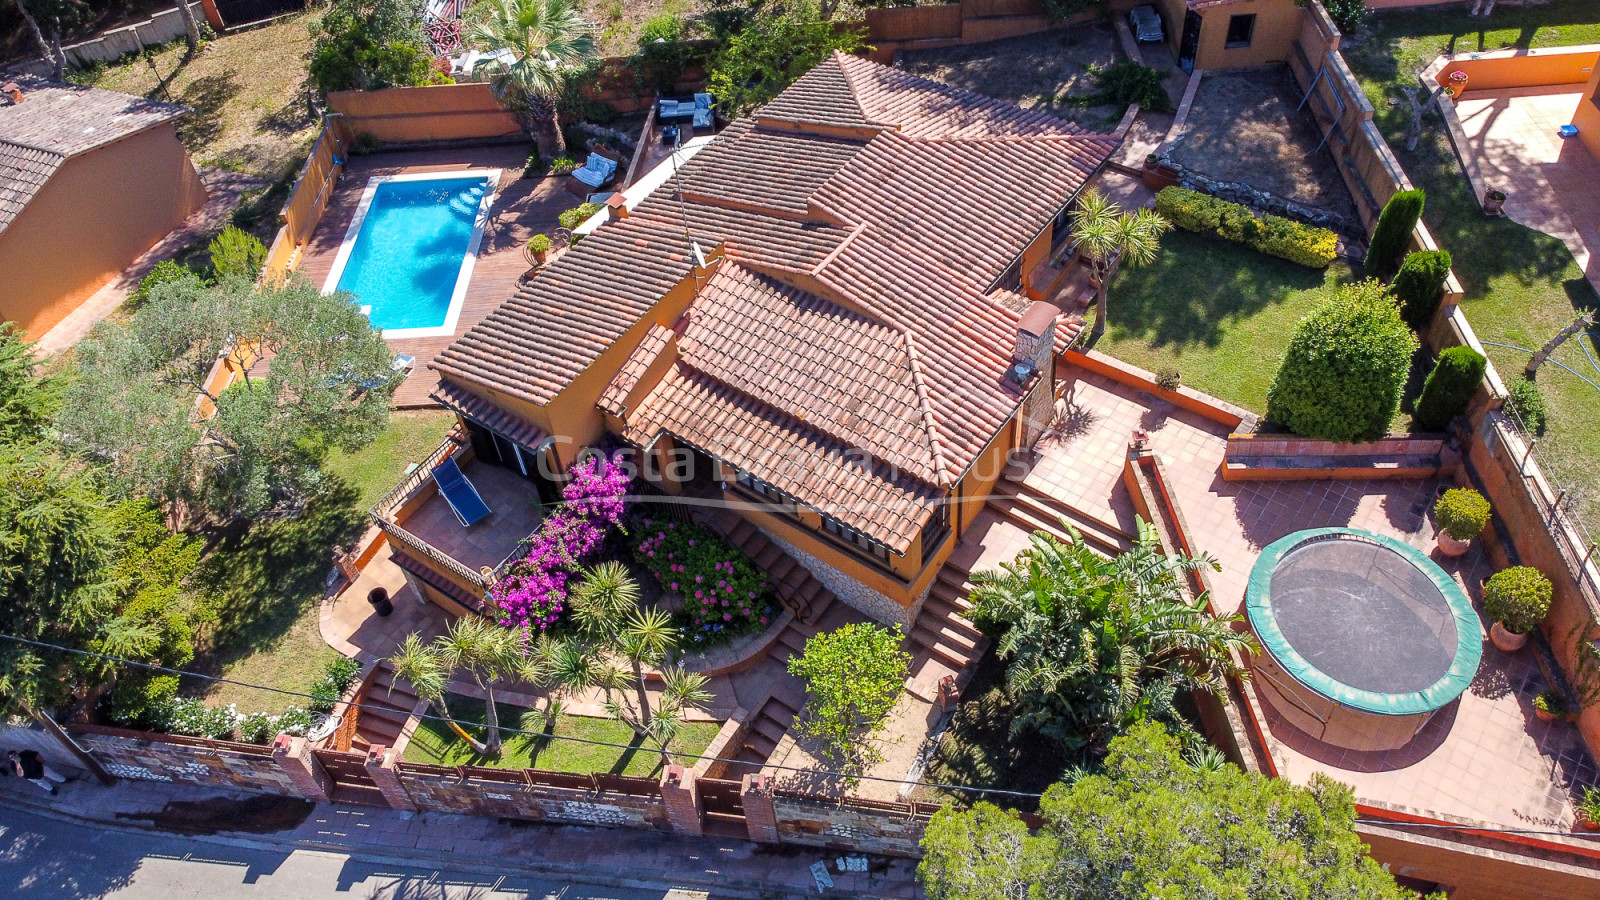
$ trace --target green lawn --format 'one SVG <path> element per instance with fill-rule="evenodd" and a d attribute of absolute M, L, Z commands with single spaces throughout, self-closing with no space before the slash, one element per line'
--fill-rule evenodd
<path fill-rule="evenodd" d="M 1244 245 L 1194 233 L 1175 231 L 1163 237 L 1163 249 L 1153 264 L 1120 272 L 1111 287 L 1108 304 L 1110 329 L 1094 348 L 1150 371 L 1178 369 L 1185 385 L 1257 412 L 1265 412 L 1267 392 L 1292 328 L 1326 296 L 1327 289 L 1354 277 L 1349 267 L 1338 261 L 1326 271 L 1312 269 L 1262 254 Z"/>
<path fill-rule="evenodd" d="M 393 411 L 388 427 L 372 444 L 353 454 L 335 452 L 325 465 L 326 470 L 350 483 L 358 493 L 357 504 L 363 510 L 368 508 L 401 480 L 409 463 L 419 463 L 440 444 L 455 418 L 452 413 L 441 410 Z"/>
<path fill-rule="evenodd" d="M 582 773 L 603 773 L 650 776 L 660 772 L 660 756 L 652 746 L 644 747 L 629 726 L 610 719 L 560 715 L 550 738 L 532 738 L 525 735 L 506 735 L 500 758 L 479 757 L 441 721 L 425 719 L 415 733 L 404 754 L 407 762 L 444 765 L 476 765 Z M 698 754 L 708 746 L 721 727 L 716 723 L 686 723 L 669 749 L 676 752 Z M 447 699 L 453 716 L 466 723 L 483 724 L 484 702 L 452 694 Z M 518 728 L 525 709 L 497 703 L 501 726 Z M 627 745 L 633 750 L 558 739 L 563 737 Z"/>
<path fill-rule="evenodd" d="M 1416 152 L 1406 152 L 1402 139 L 1409 120 L 1403 106 L 1391 108 L 1386 99 L 1399 96 L 1398 86 L 1417 84 L 1414 73 L 1447 47 L 1461 52 L 1510 46 L 1533 47 L 1600 42 L 1600 27 L 1592 0 L 1558 0 L 1538 5 L 1496 8 L 1487 32 L 1456 8 L 1373 15 L 1368 33 L 1345 45 L 1346 57 L 1378 111 L 1376 120 L 1411 180 L 1429 195 L 1424 218 L 1441 246 L 1452 253 L 1455 271 L 1466 289 L 1463 306 L 1480 340 L 1534 349 L 1577 316 L 1600 305 L 1569 251 L 1559 240 L 1508 221 L 1483 218 L 1437 117 L 1432 117 Z M 1600 525 L 1600 391 L 1556 366 L 1546 365 L 1538 378 L 1550 407 L 1550 428 L 1540 441 L 1540 453 L 1555 476 L 1589 499 L 1578 507 L 1578 515 L 1594 531 Z M 1600 384 L 1600 374 L 1585 357 L 1583 343 L 1572 339 L 1553 358 Z M 1504 379 L 1519 377 L 1529 353 L 1490 345 L 1487 352 Z"/>

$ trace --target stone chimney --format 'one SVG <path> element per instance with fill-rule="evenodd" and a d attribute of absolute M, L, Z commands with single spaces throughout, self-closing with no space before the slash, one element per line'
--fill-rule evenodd
<path fill-rule="evenodd" d="M 1061 311 L 1051 303 L 1035 301 L 1026 308 L 1018 322 L 1016 340 L 1013 355 L 1013 371 L 1023 376 L 1018 381 L 1024 381 L 1035 372 L 1045 370 L 1050 364 L 1053 352 L 1056 322 Z M 1026 370 L 1025 374 L 1018 370 Z"/>
<path fill-rule="evenodd" d="M 4 93 L 9 98 L 10 104 L 15 105 L 24 102 L 24 95 L 19 85 L 15 82 L 9 82 L 0 87 L 0 93 Z"/>

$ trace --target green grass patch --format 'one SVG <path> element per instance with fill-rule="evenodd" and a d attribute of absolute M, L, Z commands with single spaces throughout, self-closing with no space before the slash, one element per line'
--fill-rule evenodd
<path fill-rule="evenodd" d="M 368 446 L 354 453 L 347 454 L 336 451 L 325 464 L 326 471 L 343 479 L 354 487 L 357 493 L 357 506 L 364 510 L 368 508 L 401 480 L 409 463 L 419 463 L 438 447 L 454 421 L 454 414 L 443 410 L 393 411 L 387 428 Z"/>
<path fill-rule="evenodd" d="M 1600 302 L 1562 241 L 1508 220 L 1483 217 L 1436 114 L 1428 117 L 1417 151 L 1406 152 L 1402 141 L 1410 119 L 1407 105 L 1389 107 L 1387 98 L 1400 97 L 1399 87 L 1417 85 L 1416 73 L 1440 53 L 1600 42 L 1600 28 L 1589 0 L 1556 0 L 1536 5 L 1498 8 L 1488 23 L 1465 16 L 1458 8 L 1373 15 L 1371 28 L 1343 52 L 1377 111 L 1375 119 L 1410 179 L 1428 194 L 1423 218 L 1441 247 L 1453 253 L 1454 270 L 1466 289 L 1462 306 L 1481 341 L 1536 349 L 1581 313 L 1596 309 Z M 1549 425 L 1539 444 L 1540 454 L 1549 472 L 1578 495 L 1577 516 L 1594 532 L 1600 527 L 1600 391 L 1558 366 L 1546 364 L 1537 378 L 1549 404 Z M 1570 340 L 1552 357 L 1598 384 L 1600 375 L 1583 351 L 1598 353 L 1591 337 Z M 1504 379 L 1518 379 L 1530 354 L 1522 350 L 1487 345 L 1488 356 Z"/>
<path fill-rule="evenodd" d="M 1312 269 L 1265 255 L 1246 246 L 1206 235 L 1177 231 L 1164 235 L 1162 252 L 1151 265 L 1121 271 L 1109 290 L 1109 332 L 1094 348 L 1147 370 L 1178 369 L 1185 385 L 1260 413 L 1265 411 L 1266 395 L 1294 326 L 1324 298 L 1328 289 L 1354 277 L 1350 267 L 1337 261 L 1327 270 Z"/>
<path fill-rule="evenodd" d="M 660 773 L 660 755 L 652 745 L 645 745 L 627 725 L 612 719 L 563 715 L 540 738 L 519 734 L 506 734 L 499 758 L 480 757 L 443 722 L 431 719 L 423 720 L 405 751 L 405 761 L 441 765 L 472 765 L 582 773 L 605 773 L 652 777 Z M 675 753 L 701 754 L 720 730 L 720 723 L 686 723 L 668 748 Z M 468 730 L 481 738 L 485 707 L 482 701 L 451 694 L 447 699 L 453 716 L 469 725 Z M 519 729 L 525 709 L 497 703 L 501 726 Z M 604 743 L 588 744 L 560 738 L 573 738 Z M 604 744 L 626 745 L 626 749 Z"/>

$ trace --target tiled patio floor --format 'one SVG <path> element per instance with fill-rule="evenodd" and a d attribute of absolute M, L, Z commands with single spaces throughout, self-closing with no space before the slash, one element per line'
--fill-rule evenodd
<path fill-rule="evenodd" d="M 402 518 L 398 524 L 471 569 L 497 566 L 526 538 L 534 532 L 543 516 L 534 484 L 511 470 L 473 460 L 463 467 L 463 473 L 474 485 L 491 512 L 488 517 L 468 527 L 463 527 L 442 495 L 436 492 L 418 508 Z"/>
<path fill-rule="evenodd" d="M 549 233 L 558 227 L 557 215 L 581 201 L 565 191 L 566 176 L 521 179 L 527 149 L 525 144 L 478 147 L 461 147 L 380 153 L 351 158 L 322 218 L 304 249 L 296 271 L 318 286 L 325 282 L 370 176 L 477 168 L 503 169 L 455 332 L 447 336 L 392 339 L 389 343 L 394 352 L 412 355 L 417 361 L 411 376 L 396 392 L 393 403 L 398 408 L 437 405 L 427 397 L 438 381 L 426 365 L 458 336 L 466 332 L 513 294 L 519 278 L 530 268 L 521 253 L 522 245 L 536 233 Z"/>
<path fill-rule="evenodd" d="M 1469 91 L 1454 105 L 1476 164 L 1487 185 L 1508 194 L 1504 212 L 1515 221 L 1558 238 L 1565 242 L 1592 285 L 1600 287 L 1600 166 L 1579 138 L 1561 139 L 1556 129 L 1570 122 L 1584 95 L 1569 90 L 1570 86 Z"/>
<path fill-rule="evenodd" d="M 1127 444 L 1136 428 L 1147 429 L 1192 532 L 1224 569 L 1213 577 L 1216 606 L 1223 610 L 1240 610 L 1249 572 L 1264 545 L 1297 530 L 1323 526 L 1347 526 L 1385 534 L 1425 549 L 1477 599 L 1477 583 L 1490 572 L 1477 549 L 1459 560 L 1441 559 L 1433 549 L 1433 527 L 1426 517 L 1438 480 L 1225 483 L 1219 474 L 1228 428 L 1156 398 L 1068 365 L 1058 373 L 1067 384 L 1066 428 L 1044 439 L 1024 480 L 1092 517 L 1132 532 L 1135 518 L 1121 474 Z M 1357 798 L 1512 827 L 1543 825 L 1561 830 L 1572 823 L 1568 799 L 1575 785 L 1600 781 L 1573 725 L 1538 722 L 1531 701 L 1545 686 L 1532 648 L 1508 656 L 1485 643 L 1484 662 L 1470 691 L 1442 710 L 1411 744 L 1389 753 L 1355 753 L 1315 741 L 1276 716 L 1268 716 L 1273 756 L 1282 775 L 1302 783 L 1316 770 L 1355 787 Z M 1012 557 L 1024 539 L 1021 530 L 986 513 L 968 535 L 986 545 L 976 562 L 980 568 Z"/>

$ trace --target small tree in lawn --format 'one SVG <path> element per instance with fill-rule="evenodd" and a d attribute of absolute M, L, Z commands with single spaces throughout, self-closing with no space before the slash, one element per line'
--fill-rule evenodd
<path fill-rule="evenodd" d="M 676 646 L 678 634 L 665 610 L 638 608 L 639 587 L 623 564 L 611 560 L 594 567 L 572 594 L 573 611 L 595 660 L 589 676 L 604 693 L 605 708 L 612 717 L 630 726 L 638 737 L 656 743 L 664 766 L 668 760 L 667 747 L 680 731 L 684 715 L 690 707 L 702 707 L 712 700 L 706 676 L 666 664 L 666 653 Z M 659 671 L 663 684 L 653 705 L 647 678 L 652 670 Z"/>
<path fill-rule="evenodd" d="M 1425 194 L 1421 189 L 1396 192 L 1384 206 L 1370 241 L 1364 264 L 1366 273 L 1370 277 L 1387 280 L 1394 275 L 1424 209 Z"/>
<path fill-rule="evenodd" d="M 1405 378 L 1418 343 L 1381 283 L 1367 281 L 1344 287 L 1297 325 L 1267 396 L 1267 416 L 1272 422 L 1310 438 L 1343 442 L 1373 441 L 1383 437 L 1398 410 Z"/>
<path fill-rule="evenodd" d="M 1127 212 L 1096 190 L 1091 189 L 1084 192 L 1071 216 L 1071 234 L 1079 250 L 1089 262 L 1097 285 L 1094 336 L 1101 336 L 1107 328 L 1107 299 L 1110 281 L 1119 265 L 1140 266 L 1153 261 L 1160 248 L 1160 236 L 1172 226 L 1151 208 Z"/>
<path fill-rule="evenodd" d="M 409 635 L 397 654 L 389 659 L 397 673 L 411 682 L 421 696 L 440 708 L 447 719 L 452 717 L 444 704 L 450 678 L 457 669 L 465 670 L 485 694 L 485 739 L 479 742 L 452 721 L 452 726 L 480 756 L 498 756 L 502 744 L 494 695 L 495 686 L 503 679 L 520 671 L 522 658 L 520 635 L 515 631 L 503 628 L 485 619 L 474 616 L 459 619 L 431 645 L 423 644 L 415 634 Z"/>
<path fill-rule="evenodd" d="M 872 623 L 851 623 L 832 632 L 818 633 L 807 640 L 802 656 L 789 658 L 788 673 L 805 679 L 808 698 L 798 730 L 819 742 L 824 756 L 839 765 L 869 766 L 880 757 L 869 741 L 898 700 L 908 674 L 910 658 L 900 647 L 902 639 L 897 632 Z"/>
<path fill-rule="evenodd" d="M 581 5 L 570 0 L 485 0 L 470 10 L 469 41 L 487 51 L 509 49 L 515 57 L 510 64 L 497 64 L 490 83 L 498 101 L 519 116 L 543 159 L 553 159 L 565 154 L 566 145 L 557 117 L 557 102 L 567 81 L 597 57 L 590 24 L 583 18 Z"/>

